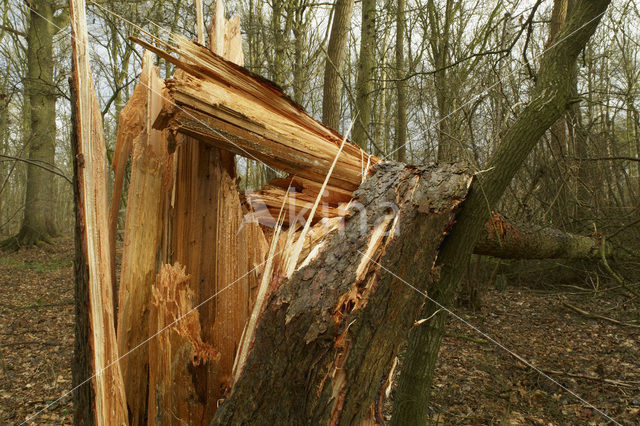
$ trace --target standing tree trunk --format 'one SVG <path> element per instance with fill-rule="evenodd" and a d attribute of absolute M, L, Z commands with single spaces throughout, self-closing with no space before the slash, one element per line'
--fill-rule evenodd
<path fill-rule="evenodd" d="M 310 23 L 307 10 L 308 6 L 305 1 L 299 1 L 289 5 L 290 7 L 289 15 L 292 16 L 292 31 L 294 39 L 293 66 L 293 99 L 298 105 L 303 105 L 304 94 L 308 84 L 308 80 L 307 67 L 305 63 L 305 52 L 307 49 L 307 41 L 308 27 Z"/>
<path fill-rule="evenodd" d="M 29 24 L 27 35 L 27 75 L 24 81 L 25 94 L 30 106 L 30 133 L 26 141 L 28 148 L 28 159 L 32 162 L 48 165 L 54 165 L 55 141 L 56 134 L 55 111 L 56 94 L 53 79 L 53 38 L 55 31 L 53 23 L 55 7 L 52 1 L 44 1 L 31 4 Z M 27 170 L 26 198 L 23 221 L 19 233 L 2 244 L 6 248 L 29 247 L 42 241 L 50 242 L 52 236 L 56 236 L 56 228 L 54 223 L 55 199 L 53 192 L 53 184 L 50 173 L 42 168 L 29 164 Z"/>
<path fill-rule="evenodd" d="M 444 22 L 439 19 L 434 0 L 428 0 L 427 9 L 431 32 L 429 41 L 435 67 L 434 79 L 436 94 L 436 104 L 438 112 L 438 145 L 437 158 L 438 162 L 460 161 L 463 150 L 456 139 L 457 132 L 452 124 L 453 119 L 451 115 L 455 108 L 454 103 L 456 99 L 455 88 L 448 71 L 448 66 L 450 62 L 450 49 L 451 27 L 453 19 L 454 8 L 458 7 L 453 0 L 447 0 L 445 5 Z"/>
<path fill-rule="evenodd" d="M 356 111 L 357 117 L 353 129 L 353 135 L 352 140 L 362 148 L 366 150 L 367 146 L 369 127 L 371 119 L 371 96 L 375 57 L 376 35 L 376 0 L 362 0 L 362 7 L 361 41 L 356 88 Z"/>
<path fill-rule="evenodd" d="M 397 104 L 396 131 L 395 145 L 394 148 L 396 161 L 404 162 L 406 159 L 407 125 L 406 108 L 407 110 L 406 97 L 405 62 L 404 57 L 405 19 L 405 0 L 398 0 L 397 5 L 396 32 L 396 74 Z"/>
<path fill-rule="evenodd" d="M 354 0 L 337 0 L 335 6 L 334 15 L 328 47 L 324 73 L 322 119 L 323 123 L 334 130 L 339 131 L 340 119 L 340 104 L 342 89 L 342 82 L 341 75 L 346 55 L 346 45 L 353 8 Z"/>
<path fill-rule="evenodd" d="M 610 1 L 606 0 L 596 0 L 587 2 L 578 2 L 569 19 L 558 36 L 558 40 L 565 40 L 545 53 L 538 74 L 538 78 L 529 103 L 505 134 L 502 141 L 485 168 L 486 172 L 478 176 L 457 218 L 457 223 L 441 248 L 437 264 L 442 268 L 440 280 L 430 294 L 431 298 L 446 306 L 450 303 L 456 288 L 465 271 L 466 264 L 482 231 L 482 224 L 489 218 L 491 206 L 495 205 L 528 155 L 549 127 L 565 113 L 571 100 L 573 83 L 576 76 L 576 59 L 595 30 Z M 439 313 L 429 323 L 429 327 L 419 327 L 414 329 L 410 339 L 404 366 L 399 382 L 395 400 L 393 425 L 423 424 L 427 421 L 430 389 L 443 331 L 446 314 Z M 422 317 L 427 318 L 438 310 L 439 306 L 429 300 L 423 310 Z"/>

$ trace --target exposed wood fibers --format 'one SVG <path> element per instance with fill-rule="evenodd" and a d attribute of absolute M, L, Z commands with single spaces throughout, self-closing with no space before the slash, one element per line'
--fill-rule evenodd
<path fill-rule="evenodd" d="M 191 278 L 188 283 L 196 305 L 203 304 L 199 308 L 202 341 L 216 349 L 220 356 L 190 368 L 189 374 L 176 373 L 176 377 L 161 377 L 159 387 L 173 391 L 182 388 L 193 390 L 190 408 L 176 400 L 171 400 L 172 405 L 161 407 L 165 412 L 197 424 L 208 424 L 217 409 L 218 400 L 224 397 L 229 388 L 236 351 L 252 307 L 259 281 L 256 267 L 263 262 L 267 249 L 265 237 L 257 223 L 243 221 L 244 213 L 242 199 L 237 187 L 233 154 L 221 147 L 205 143 L 186 132 L 176 138 L 175 156 L 176 160 L 175 187 L 169 234 L 169 260 L 184 265 Z M 222 40 L 212 40 L 211 46 L 226 48 L 231 58 L 241 56 L 239 39 L 233 25 L 228 27 L 221 13 L 222 2 L 217 2 L 214 20 L 214 34 L 222 34 Z M 190 77 L 179 69 L 174 78 L 178 80 Z M 209 49 L 194 44 L 200 55 Z M 193 56 L 188 51 L 185 57 Z M 198 413 L 194 418 L 190 412 Z"/>
<path fill-rule="evenodd" d="M 89 52 L 85 10 L 86 6 L 84 0 L 70 0 L 73 57 L 73 83 L 75 87 L 75 102 L 77 138 L 77 150 L 75 154 L 79 164 L 77 177 L 79 197 L 78 206 L 81 228 L 82 249 L 88 270 L 90 335 L 89 340 L 94 376 L 90 379 L 95 392 L 93 413 L 97 424 L 127 424 L 127 414 L 123 382 L 119 366 L 114 321 L 108 211 L 106 180 L 107 165 L 101 114 L 95 93 L 89 65 Z"/>
<path fill-rule="evenodd" d="M 152 50 L 187 73 L 167 81 L 169 101 L 155 123 L 157 127 L 169 127 L 249 158 L 256 158 L 269 165 L 316 182 L 322 182 L 341 144 L 341 136 L 312 118 L 270 82 L 216 55 L 181 36 L 173 36 L 173 47 L 164 46 L 164 50 L 141 40 L 133 39 L 138 43 Z M 351 191 L 358 187 L 370 167 L 380 161 L 352 144 L 347 142 L 329 185 Z M 179 59 L 169 53 L 176 53 L 180 55 Z"/>
<path fill-rule="evenodd" d="M 126 214 L 122 269 L 120 277 L 118 323 L 117 335 L 119 354 L 129 354 L 120 361 L 125 386 L 130 422 L 134 425 L 144 424 L 147 414 L 148 366 L 149 353 L 146 345 L 139 346 L 149 337 L 148 319 L 151 287 L 155 278 L 158 259 L 162 258 L 162 245 L 164 226 L 164 216 L 170 188 L 171 160 L 166 149 L 166 134 L 151 127 L 150 117 L 156 114 L 161 105 L 160 96 L 163 83 L 152 64 L 151 54 L 147 52 L 144 56 L 141 80 L 135 90 L 143 94 L 143 103 L 128 103 L 122 113 L 144 115 L 142 132 L 138 135 L 130 134 L 127 127 L 119 127 L 116 152 L 127 151 L 122 146 L 132 145 L 131 172 Z M 114 192 L 112 206 L 119 205 L 119 199 Z M 127 157 L 121 156 L 121 163 L 126 164 Z"/>

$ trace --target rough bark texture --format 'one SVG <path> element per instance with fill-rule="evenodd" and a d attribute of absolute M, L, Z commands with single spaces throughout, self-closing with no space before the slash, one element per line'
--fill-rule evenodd
<path fill-rule="evenodd" d="M 501 143 L 472 188 L 458 217 L 456 225 L 440 251 L 438 263 L 442 268 L 442 277 L 431 296 L 444 305 L 448 305 L 465 270 L 465 266 L 482 231 L 482 225 L 490 216 L 490 209 L 499 199 L 527 156 L 545 132 L 566 110 L 571 99 L 573 80 L 576 74 L 575 66 L 577 57 L 593 33 L 609 4 L 609 0 L 596 0 L 577 4 L 569 20 L 558 36 L 563 42 L 547 52 L 542 60 L 537 81 L 530 102 L 505 134 Z M 446 315 L 440 313 L 430 323 L 430 328 L 424 327 L 416 328 L 410 339 L 404 366 L 398 385 L 398 390 L 395 400 L 393 425 L 424 424 L 428 416 L 428 404 L 431 384 Z M 422 314 L 424 318 L 433 315 L 439 308 L 436 304 L 427 303 Z"/>
<path fill-rule="evenodd" d="M 253 349 L 229 399 L 221 404 L 213 424 L 356 424 L 369 418 L 371 406 L 425 298 L 415 291 L 424 292 L 438 277 L 438 269 L 433 267 L 439 246 L 453 221 L 454 211 L 466 193 L 472 178 L 455 166 L 407 168 L 401 165 L 386 163 L 356 193 L 356 199 L 364 208 L 355 209 L 342 230 L 329 234 L 326 246 L 313 261 L 298 271 L 288 280 L 277 282 L 258 323 Z M 412 289 L 378 265 L 394 270 L 401 277 L 411 277 L 417 288 Z M 399 207 L 395 216 L 393 206 Z"/>
<path fill-rule="evenodd" d="M 331 32 L 326 56 L 324 74 L 322 119 L 323 123 L 334 130 L 339 131 L 340 121 L 340 103 L 342 91 L 342 71 L 346 54 L 346 43 L 349 32 L 354 2 L 353 0 L 337 0 L 335 4 Z"/>
<path fill-rule="evenodd" d="M 30 121 L 29 126 L 30 132 L 26 140 L 29 162 L 54 165 L 56 127 L 56 118 L 55 107 L 56 97 L 53 79 L 53 38 L 56 28 L 51 24 L 55 9 L 53 2 L 43 1 L 33 5 L 30 10 L 29 23 L 27 34 L 27 75 L 24 81 L 25 93 L 28 99 Z M 50 173 L 43 168 L 29 164 L 27 168 L 26 196 L 23 221 L 18 235 L 7 240 L 2 245 L 7 248 L 29 247 L 42 241 L 49 242 L 56 233 L 54 209 L 55 197 Z"/>
<path fill-rule="evenodd" d="M 122 268 L 120 277 L 117 339 L 119 355 L 126 355 L 120 360 L 127 400 L 130 425 L 146 424 L 149 359 L 148 345 L 144 344 L 149 335 L 149 310 L 151 287 L 155 279 L 157 268 L 163 258 L 162 251 L 163 221 L 170 182 L 170 158 L 167 152 L 167 139 L 163 132 L 152 129 L 152 117 L 156 116 L 161 106 L 160 95 L 163 85 L 152 62 L 152 56 L 147 54 L 141 75 L 141 82 L 136 89 L 142 92 L 142 105 L 135 96 L 121 114 L 120 123 L 128 123 L 127 114 L 137 115 L 141 111 L 143 120 L 141 132 L 132 140 L 125 140 L 133 136 L 129 131 L 141 129 L 124 127 L 119 128 L 118 142 L 132 146 L 131 177 L 128 193 Z M 114 192 L 113 203 L 118 203 L 120 196 Z M 116 151 L 121 151 L 117 145 Z"/>
<path fill-rule="evenodd" d="M 76 268 L 80 282 L 77 286 L 82 290 L 86 279 L 88 294 L 88 317 L 90 325 L 88 339 L 83 345 L 90 345 L 93 376 L 89 376 L 95 392 L 93 414 L 98 424 L 127 424 L 127 414 L 123 383 L 119 365 L 114 324 L 109 239 L 106 178 L 106 156 L 101 116 L 91 77 L 88 59 L 88 46 L 85 11 L 86 6 L 83 0 L 70 0 L 72 26 L 73 70 L 72 75 L 75 93 L 76 133 L 77 140 L 75 156 L 77 163 L 77 219 L 81 223 L 78 258 L 87 262 L 83 266 L 80 262 Z M 88 408 L 80 407 L 79 412 L 84 413 Z"/>

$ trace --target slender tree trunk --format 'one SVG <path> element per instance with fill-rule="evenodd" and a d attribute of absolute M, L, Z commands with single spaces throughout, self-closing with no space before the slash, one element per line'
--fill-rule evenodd
<path fill-rule="evenodd" d="M 455 138 L 455 126 L 451 125 L 453 118 L 451 114 L 454 109 L 454 102 L 456 98 L 447 67 L 449 63 L 451 30 L 450 29 L 454 6 L 453 0 L 447 0 L 443 20 L 438 17 L 438 13 L 434 0 L 428 0 L 427 9 L 431 32 L 429 41 L 436 71 L 434 75 L 436 94 L 436 105 L 438 112 L 438 145 L 437 158 L 438 162 L 448 162 L 460 160 L 462 150 Z"/>
<path fill-rule="evenodd" d="M 51 22 L 54 18 L 54 5 L 49 1 L 42 1 L 31 5 L 29 26 L 27 34 L 27 76 L 24 82 L 25 94 L 30 106 L 30 133 L 26 142 L 28 146 L 28 159 L 33 162 L 54 165 L 56 127 L 55 103 L 56 97 L 53 79 L 53 44 L 54 28 Z M 37 244 L 42 241 L 49 242 L 57 233 L 54 222 L 55 200 L 53 193 L 53 184 L 50 173 L 39 167 L 28 164 L 24 217 L 19 234 L 4 243 L 6 248 L 15 248 Z"/>
<path fill-rule="evenodd" d="M 586 2 L 579 2 L 557 38 L 566 40 L 546 53 L 542 60 L 537 81 L 530 102 L 506 133 L 501 143 L 489 161 L 486 169 L 473 186 L 458 217 L 457 222 L 441 249 L 437 263 L 442 267 L 440 280 L 431 292 L 430 297 L 446 306 L 450 304 L 456 288 L 465 271 L 465 267 L 482 231 L 482 225 L 490 215 L 488 208 L 496 204 L 523 162 L 547 129 L 565 112 L 570 102 L 573 82 L 576 77 L 576 59 L 593 33 L 609 4 L 609 0 L 597 0 Z M 427 421 L 431 384 L 440 344 L 446 315 L 440 312 L 430 321 L 431 327 L 417 327 L 412 331 L 396 395 L 392 424 L 403 425 L 423 424 Z M 423 310 L 422 317 L 433 315 L 440 307 L 429 301 Z"/>
<path fill-rule="evenodd" d="M 296 103 L 303 105 L 304 94 L 308 84 L 305 62 L 305 52 L 308 48 L 307 43 L 307 39 L 309 20 L 305 13 L 308 6 L 306 0 L 296 2 L 291 5 L 294 9 L 289 12 L 293 19 L 292 30 L 294 38 L 294 52 L 293 75 L 293 98 Z"/>
<path fill-rule="evenodd" d="M 323 106 L 322 119 L 323 123 L 335 130 L 339 130 L 340 122 L 340 103 L 342 91 L 342 81 L 341 77 L 346 55 L 346 45 L 353 8 L 354 0 L 337 0 L 335 6 L 334 15 L 325 63 L 323 93 Z"/>
<path fill-rule="evenodd" d="M 402 162 L 406 161 L 407 125 L 406 108 L 407 110 L 406 97 L 405 64 L 404 55 L 405 23 L 405 0 L 397 0 L 396 43 L 396 76 L 397 102 L 396 133 L 395 144 L 394 148 L 396 161 Z"/>
<path fill-rule="evenodd" d="M 274 0 L 271 21 L 274 44 L 273 69 L 273 81 L 280 86 L 284 88 L 285 79 L 284 74 L 284 65 L 286 48 L 285 41 L 286 32 L 282 28 L 282 15 L 284 2 L 280 0 Z"/>
<path fill-rule="evenodd" d="M 375 57 L 376 35 L 376 4 L 375 0 L 362 0 L 362 7 L 361 41 L 356 88 L 356 112 L 358 116 L 353 128 L 353 135 L 352 140 L 365 150 L 368 144 L 368 135 L 371 118 L 371 97 Z"/>
<path fill-rule="evenodd" d="M 9 136 L 8 132 L 9 128 L 9 98 L 5 95 L 0 95 L 0 154 L 8 154 L 8 144 Z M 0 226 L 5 224 L 4 218 L 6 194 L 4 196 L 0 196 Z M 4 183 L 6 171 L 5 162 L 0 162 L 0 187 Z M 7 87 L 7 84 L 9 76 L 9 70 L 7 69 L 4 74 L 2 80 L 2 87 Z M 5 188 L 0 188 L 1 192 Z M 0 232 L 2 232 L 2 228 L 0 228 Z"/>

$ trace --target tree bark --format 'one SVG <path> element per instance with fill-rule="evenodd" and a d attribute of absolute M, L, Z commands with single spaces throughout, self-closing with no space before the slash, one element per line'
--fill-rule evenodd
<path fill-rule="evenodd" d="M 322 119 L 323 123 L 334 130 L 339 131 L 340 121 L 340 103 L 342 91 L 342 72 L 346 55 L 346 44 L 349 32 L 354 2 L 353 0 L 336 0 L 335 7 L 324 72 L 323 99 Z"/>
<path fill-rule="evenodd" d="M 55 28 L 51 22 L 54 18 L 55 6 L 52 1 L 43 1 L 31 5 L 27 38 L 27 75 L 24 81 L 26 98 L 28 97 L 30 108 L 30 133 L 26 142 L 28 149 L 28 159 L 33 162 L 45 164 L 54 164 L 56 128 L 55 120 L 56 116 L 55 109 L 56 96 L 53 80 L 53 39 Z M 6 248 L 30 247 L 42 241 L 51 243 L 51 237 L 57 234 L 55 223 L 55 199 L 51 177 L 47 171 L 34 165 L 28 165 L 24 217 L 19 233 L 2 244 Z"/>
<path fill-rule="evenodd" d="M 453 165 L 412 168 L 386 162 L 356 193 L 357 206 L 345 223 L 344 229 L 329 234 L 317 258 L 294 273 L 289 280 L 274 280 L 272 293 L 259 319 L 252 351 L 229 399 L 220 406 L 212 424 L 358 424 L 371 418 L 371 409 L 381 389 L 395 357 L 403 344 L 424 300 L 423 294 L 438 276 L 438 268 L 433 269 L 433 263 L 446 231 L 452 224 L 453 216 L 471 181 L 468 174 Z M 400 275 L 412 275 L 417 286 L 412 289 L 383 269 L 392 269 Z"/>
<path fill-rule="evenodd" d="M 405 0 L 397 0 L 396 31 L 396 46 L 395 50 L 396 58 L 396 72 L 397 106 L 396 129 L 396 135 L 394 149 L 396 160 L 402 162 L 406 161 L 406 145 L 407 141 L 406 92 L 405 67 L 404 52 L 405 24 Z"/>
<path fill-rule="evenodd" d="M 451 27 L 455 11 L 459 6 L 452 0 L 446 0 L 443 20 L 439 17 L 437 6 L 433 0 L 428 0 L 427 7 L 431 32 L 429 41 L 435 67 L 434 80 L 436 92 L 436 103 L 438 114 L 438 141 L 437 162 L 444 162 L 459 161 L 464 151 L 460 141 L 456 139 L 460 132 L 456 130 L 455 119 L 452 115 L 455 110 L 455 102 L 457 98 L 456 89 L 457 82 L 452 82 L 448 66 L 450 62 Z"/>
<path fill-rule="evenodd" d="M 593 33 L 609 4 L 608 0 L 578 2 L 570 18 L 557 37 L 563 41 L 544 54 L 530 103 L 516 119 L 504 136 L 503 140 L 490 159 L 485 172 L 478 176 L 457 218 L 457 223 L 440 251 L 438 263 L 442 268 L 441 277 L 430 296 L 445 306 L 449 305 L 459 281 L 464 273 L 466 264 L 482 232 L 482 225 L 489 217 L 491 207 L 495 205 L 527 156 L 546 131 L 566 110 L 571 100 L 573 80 L 576 76 L 576 59 Z M 414 329 L 409 342 L 404 368 L 401 374 L 395 399 L 393 424 L 424 424 L 427 420 L 430 389 L 446 316 L 441 313 L 435 316 L 432 328 L 422 327 Z M 426 317 L 434 314 L 440 307 L 429 301 L 421 316 Z"/>
<path fill-rule="evenodd" d="M 92 386 L 83 386 L 85 380 L 92 375 L 91 364 L 91 352 L 88 344 L 90 331 L 89 306 L 89 282 L 87 262 L 83 248 L 83 219 L 80 208 L 79 171 L 78 157 L 74 155 L 73 160 L 74 173 L 73 178 L 75 224 L 74 231 L 75 250 L 74 255 L 74 304 L 75 312 L 74 335 L 74 350 L 71 369 L 73 394 L 74 420 L 74 425 L 91 425 L 95 424 L 91 409 L 95 394 Z M 72 152 L 78 152 L 77 137 L 77 124 L 76 103 L 71 101 L 71 116 L 72 128 L 70 137 Z M 75 88 L 71 77 L 69 81 L 71 100 L 76 98 Z"/>
<path fill-rule="evenodd" d="M 356 120 L 353 129 L 353 135 L 352 140 L 365 150 L 367 149 L 369 128 L 371 117 L 371 95 L 373 87 L 373 76 L 375 57 L 376 35 L 376 0 L 362 0 L 362 14 L 360 55 L 358 65 L 358 73 L 356 85 L 356 111 L 357 117 L 352 117 Z"/>

